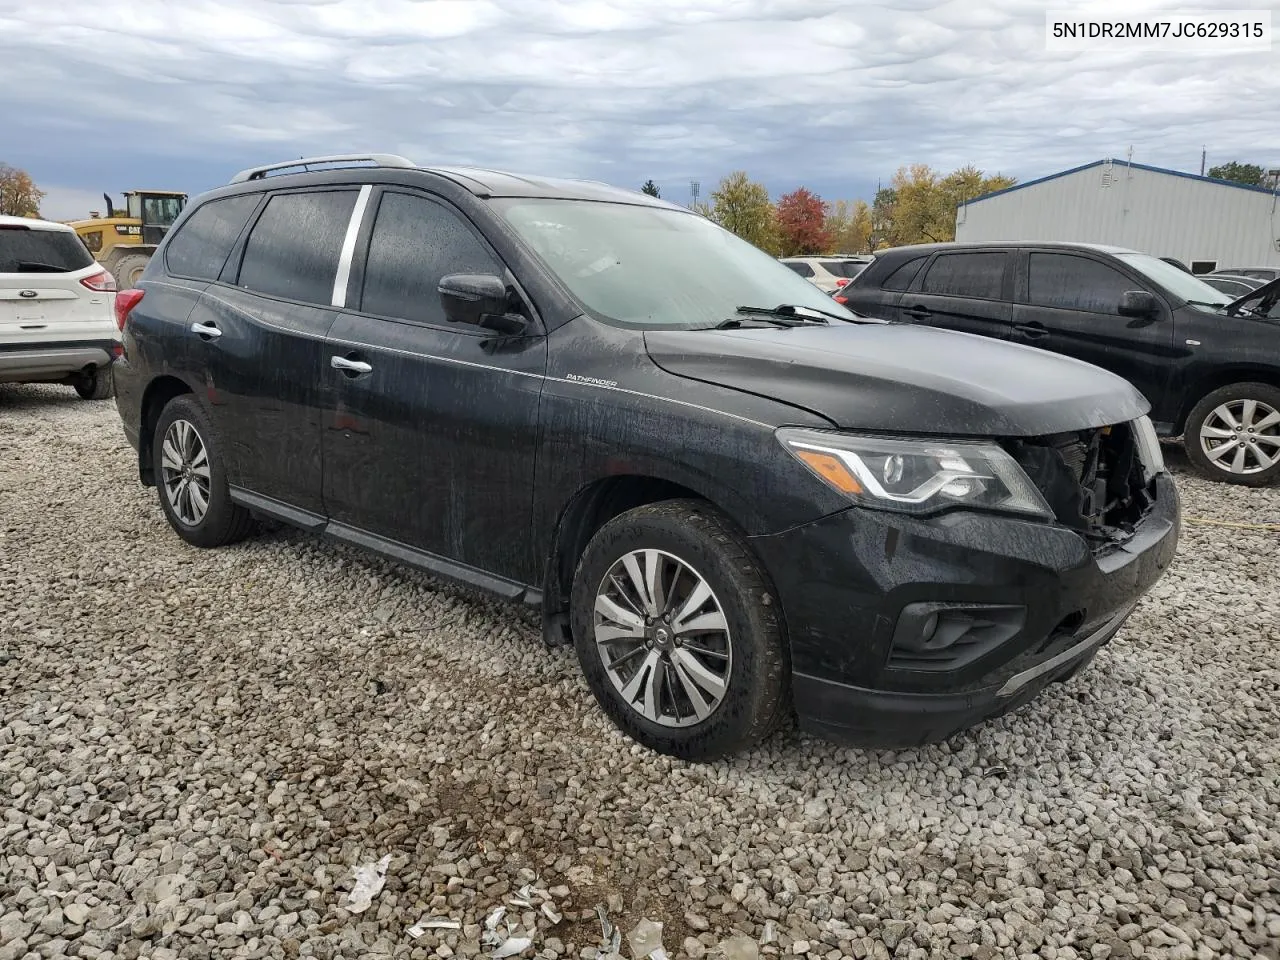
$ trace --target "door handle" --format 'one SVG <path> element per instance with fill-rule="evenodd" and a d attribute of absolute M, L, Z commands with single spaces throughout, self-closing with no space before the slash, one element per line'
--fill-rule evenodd
<path fill-rule="evenodd" d="M 1031 322 L 1022 324 L 1015 324 L 1014 329 L 1029 339 L 1038 339 L 1048 335 L 1050 331 L 1042 324 L 1038 322 Z"/>
<path fill-rule="evenodd" d="M 915 306 L 910 308 L 904 309 L 904 314 L 914 319 L 921 320 L 926 319 L 931 316 L 931 311 L 923 306 Z"/>
<path fill-rule="evenodd" d="M 356 376 L 370 373 L 373 369 L 371 365 L 362 361 L 351 360 L 341 356 L 335 355 L 331 357 L 331 367 L 340 370 L 349 375 Z"/>
<path fill-rule="evenodd" d="M 205 338 L 215 339 L 222 335 L 222 331 L 214 325 L 198 322 L 194 322 L 190 328 L 191 332 Z"/>

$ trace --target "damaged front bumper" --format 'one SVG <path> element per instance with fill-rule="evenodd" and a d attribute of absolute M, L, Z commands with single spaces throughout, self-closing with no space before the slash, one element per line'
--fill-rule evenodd
<path fill-rule="evenodd" d="M 977 723 L 1025 704 L 1047 685 L 1077 672 L 1117 633 L 1139 600 L 1165 571 L 1175 555 L 1179 529 L 1178 495 L 1169 476 L 1157 477 L 1155 503 L 1125 542 L 1100 548 L 1065 526 L 965 512 L 926 520 L 853 509 L 754 542 L 777 587 L 791 643 L 794 699 L 802 729 L 859 746 L 896 748 L 943 740 Z"/>

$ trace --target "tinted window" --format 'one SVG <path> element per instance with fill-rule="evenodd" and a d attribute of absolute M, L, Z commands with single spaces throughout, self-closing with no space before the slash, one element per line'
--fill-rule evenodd
<path fill-rule="evenodd" d="M 165 263 L 170 273 L 191 278 L 212 280 L 218 277 L 235 242 L 260 199 L 259 194 L 248 194 L 208 202 L 195 210 L 165 247 Z"/>
<path fill-rule="evenodd" d="M 866 264 L 858 261 L 831 261 L 829 262 L 823 262 L 822 266 L 827 272 L 837 277 L 847 278 L 851 279 L 855 277 L 865 268 Z"/>
<path fill-rule="evenodd" d="M 320 304 L 330 304 L 342 245 L 356 198 L 355 191 L 279 194 L 271 198 L 247 239 L 239 280 L 240 286 L 265 294 Z"/>
<path fill-rule="evenodd" d="M 1001 252 L 983 252 L 977 253 L 941 254 L 929 268 L 922 285 L 922 292 L 983 299 L 999 299 L 1002 295 L 1004 270 L 1008 254 Z"/>
<path fill-rule="evenodd" d="M 1032 253 L 1030 257 L 1028 302 L 1034 305 L 1109 314 L 1118 314 L 1118 308 L 1123 292 L 1138 289 L 1138 284 L 1107 265 L 1082 257 L 1053 254 Z"/>
<path fill-rule="evenodd" d="M 881 285 L 882 289 L 899 291 L 905 290 L 909 287 L 921 268 L 927 257 L 919 256 L 906 261 L 887 276 Z"/>
<path fill-rule="evenodd" d="M 84 244 L 75 233 L 69 230 L 32 229 L 27 227 L 6 227 L 0 227 L 0 273 L 56 273 L 76 271 L 91 265 L 94 261 Z"/>
<path fill-rule="evenodd" d="M 455 214 L 439 204 L 417 196 L 399 193 L 386 193 L 381 200 L 372 234 L 365 273 L 361 308 L 366 312 L 435 324 L 446 322 L 438 290 L 440 279 L 449 273 L 502 274 L 502 268 L 465 223 Z"/>
<path fill-rule="evenodd" d="M 809 278 L 814 276 L 815 272 L 811 266 L 807 263 L 801 262 L 785 262 L 785 265 L 794 272 L 803 277 Z"/>

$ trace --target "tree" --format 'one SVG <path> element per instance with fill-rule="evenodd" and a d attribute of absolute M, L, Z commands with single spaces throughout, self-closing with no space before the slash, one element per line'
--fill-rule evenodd
<path fill-rule="evenodd" d="M 39 217 L 39 204 L 46 192 L 37 189 L 29 173 L 0 162 L 0 215 L 31 217 Z"/>
<path fill-rule="evenodd" d="M 711 195 L 710 218 L 724 228 L 762 249 L 777 255 L 778 241 L 774 218 L 774 209 L 764 185 L 751 181 L 744 171 L 736 171 L 722 179 Z"/>
<path fill-rule="evenodd" d="M 802 187 L 779 198 L 775 214 L 782 255 L 810 255 L 822 253 L 829 245 L 831 238 L 825 227 L 825 207 L 820 197 Z"/>
<path fill-rule="evenodd" d="M 1264 170 L 1260 165 L 1243 163 L 1233 161 L 1228 163 L 1212 167 L 1208 171 L 1208 177 L 1236 182 L 1249 185 L 1263 185 Z"/>
<path fill-rule="evenodd" d="M 998 174 L 988 176 L 974 166 L 965 166 L 943 177 L 926 164 L 898 168 L 890 193 L 877 198 L 877 230 L 889 244 L 898 245 L 928 242 L 944 242 L 954 240 L 957 206 L 985 194 L 1009 187 L 1017 182 L 1012 178 Z"/>
<path fill-rule="evenodd" d="M 824 223 L 830 238 L 827 250 L 832 253 L 852 253 L 857 254 L 873 252 L 872 239 L 872 210 L 865 201 L 859 199 L 854 201 L 841 200 L 827 206 Z"/>
<path fill-rule="evenodd" d="M 643 184 L 641 191 L 643 193 L 652 196 L 656 198 L 661 196 L 660 189 L 651 178 Z"/>

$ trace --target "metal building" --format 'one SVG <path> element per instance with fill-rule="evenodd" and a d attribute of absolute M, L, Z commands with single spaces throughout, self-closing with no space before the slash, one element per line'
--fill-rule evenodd
<path fill-rule="evenodd" d="M 957 241 L 1065 241 L 1102 243 L 1125 247 L 1161 257 L 1173 257 L 1200 273 L 1222 268 L 1280 265 L 1280 199 L 1275 188 L 1255 187 L 1109 158 L 981 196 L 958 206 L 956 236 Z"/>

